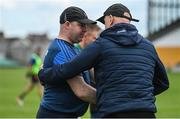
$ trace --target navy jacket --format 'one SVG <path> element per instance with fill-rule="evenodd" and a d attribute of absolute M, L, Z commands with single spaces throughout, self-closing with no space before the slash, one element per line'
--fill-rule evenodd
<path fill-rule="evenodd" d="M 46 83 L 50 83 L 54 82 L 58 84 L 64 79 L 68 79 L 73 77 L 83 71 L 94 67 L 96 83 L 97 93 L 97 108 L 96 112 L 92 117 L 103 117 L 111 113 L 117 112 L 136 111 L 143 111 L 156 112 L 155 99 L 155 95 L 159 94 L 169 88 L 169 84 L 168 79 L 165 69 L 158 56 L 154 47 L 151 42 L 141 36 L 134 25 L 123 23 L 118 23 L 102 32 L 99 38 L 93 43 L 85 48 L 75 59 L 68 63 L 61 65 L 55 65 L 50 68 L 42 69 L 39 73 L 39 77 L 42 82 Z"/>

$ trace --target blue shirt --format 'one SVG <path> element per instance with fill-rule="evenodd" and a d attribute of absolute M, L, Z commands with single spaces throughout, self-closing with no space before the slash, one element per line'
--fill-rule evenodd
<path fill-rule="evenodd" d="M 45 84 L 45 89 L 43 98 L 41 104 L 41 106 L 45 108 L 50 110 L 55 111 L 62 113 L 68 113 L 73 114 L 78 116 L 82 116 L 87 110 L 88 106 L 88 103 L 85 102 L 76 97 L 69 86 L 66 81 L 62 81 L 61 83 L 57 85 L 55 84 Z M 59 39 L 55 38 L 57 39 L 54 39 L 49 48 L 46 56 L 45 57 L 44 63 L 43 66 L 45 68 L 51 67 L 56 64 L 63 64 L 72 60 L 79 52 L 79 50 L 71 44 L 63 40 Z M 87 74 L 88 72 L 86 71 L 81 74 L 86 82 L 87 83 L 89 83 L 89 78 Z"/>

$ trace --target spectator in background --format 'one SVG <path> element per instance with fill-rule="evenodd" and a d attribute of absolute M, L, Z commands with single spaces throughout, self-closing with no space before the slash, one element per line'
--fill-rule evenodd
<path fill-rule="evenodd" d="M 41 49 L 39 46 L 32 55 L 30 61 L 29 65 L 28 66 L 28 71 L 26 75 L 27 78 L 30 79 L 27 86 L 25 88 L 20 94 L 20 95 L 17 96 L 16 100 L 19 106 L 23 106 L 24 104 L 24 99 L 28 93 L 32 91 L 35 86 L 39 87 L 38 88 L 38 93 L 41 99 L 43 91 L 43 87 L 41 86 L 39 81 L 38 78 L 38 73 L 42 64 L 41 53 Z"/>

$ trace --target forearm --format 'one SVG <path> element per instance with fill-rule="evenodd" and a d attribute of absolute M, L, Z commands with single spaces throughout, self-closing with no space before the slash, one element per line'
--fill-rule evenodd
<path fill-rule="evenodd" d="M 87 85 L 84 89 L 83 93 L 85 93 L 84 96 L 83 95 L 81 99 L 90 103 L 91 104 L 96 104 L 96 89 L 91 86 L 87 84 L 85 85 Z"/>
<path fill-rule="evenodd" d="M 82 100 L 86 102 L 88 102 L 92 104 L 95 104 L 96 102 L 96 89 L 87 84 L 81 76 L 77 76 L 73 78 L 68 80 L 67 81 L 75 95 Z"/>

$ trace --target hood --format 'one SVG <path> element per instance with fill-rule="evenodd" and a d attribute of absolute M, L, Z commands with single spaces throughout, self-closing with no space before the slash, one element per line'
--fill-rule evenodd
<path fill-rule="evenodd" d="M 134 25 L 125 23 L 119 23 L 117 24 L 116 24 L 109 28 L 103 31 L 100 35 L 100 37 L 101 37 L 105 39 L 111 40 L 113 42 L 123 46 L 136 45 L 140 43 L 143 38 L 142 36 L 138 34 L 138 31 Z"/>

